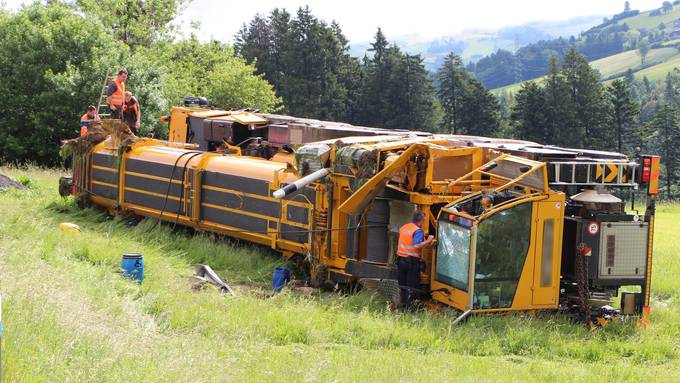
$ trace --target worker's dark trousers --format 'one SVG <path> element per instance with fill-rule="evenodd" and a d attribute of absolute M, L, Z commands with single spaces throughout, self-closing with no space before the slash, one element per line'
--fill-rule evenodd
<path fill-rule="evenodd" d="M 109 108 L 110 116 L 111 119 L 121 119 L 122 117 L 122 105 L 115 110 Z"/>
<path fill-rule="evenodd" d="M 420 259 L 416 257 L 403 257 L 399 256 L 397 262 L 398 278 L 398 282 L 401 288 L 401 302 L 403 308 L 411 308 L 415 295 L 414 289 L 418 289 L 420 284 Z"/>
<path fill-rule="evenodd" d="M 136 127 L 136 120 L 133 119 L 126 116 L 124 116 L 124 120 L 127 124 L 129 128 L 133 134 L 138 135 L 138 131 Z"/>

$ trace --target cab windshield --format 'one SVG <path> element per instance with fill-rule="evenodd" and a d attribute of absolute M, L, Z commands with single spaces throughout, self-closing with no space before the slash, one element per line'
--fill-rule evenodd
<path fill-rule="evenodd" d="M 470 256 L 470 243 L 471 237 L 470 228 L 451 222 L 441 220 L 438 225 L 438 235 L 437 254 L 435 279 L 439 282 L 452 286 L 463 291 L 467 291 Z"/>

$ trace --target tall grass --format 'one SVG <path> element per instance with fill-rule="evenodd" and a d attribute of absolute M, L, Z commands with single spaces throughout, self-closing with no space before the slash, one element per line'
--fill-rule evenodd
<path fill-rule="evenodd" d="M 678 380 L 680 373 L 680 330 L 678 242 L 672 237 L 679 229 L 680 206 L 661 206 L 656 231 L 652 326 L 643 332 L 632 323 L 618 323 L 593 333 L 561 316 L 546 314 L 536 318 L 522 315 L 475 317 L 459 328 L 451 329 L 452 311 L 405 313 L 391 311 L 382 300 L 364 293 L 352 295 L 317 293 L 307 296 L 289 290 L 277 295 L 269 294 L 272 269 L 283 261 L 267 249 L 206 234 L 194 234 L 145 220 L 134 228 L 97 210 L 81 210 L 56 195 L 56 171 L 0 168 L 0 173 L 31 178 L 31 189 L 23 191 L 10 190 L 0 193 L 0 288 L 4 302 L 3 372 L 5 381 L 349 381 L 488 381 L 545 380 L 570 381 L 583 378 L 620 381 L 650 379 Z M 215 288 L 194 289 L 191 276 L 195 263 L 209 263 L 236 291 L 236 297 L 221 295 Z M 120 255 L 126 252 L 144 253 L 146 279 L 141 285 L 119 277 Z M 59 222 L 76 222 L 83 230 L 79 236 L 68 236 L 57 229 Z"/>

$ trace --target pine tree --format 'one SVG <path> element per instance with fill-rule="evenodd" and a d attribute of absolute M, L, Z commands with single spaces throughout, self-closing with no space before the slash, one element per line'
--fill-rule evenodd
<path fill-rule="evenodd" d="M 678 170 L 680 170 L 680 148 L 677 143 L 680 142 L 680 122 L 678 118 L 678 110 L 671 104 L 664 102 L 659 106 L 653 119 L 650 123 L 650 129 L 654 132 L 651 138 L 651 142 L 652 149 L 656 149 L 662 158 L 662 163 L 665 169 L 666 187 L 667 195 L 670 199 L 672 196 L 672 186 L 678 176 Z"/>
<path fill-rule="evenodd" d="M 599 75 L 590 66 L 584 56 L 578 54 L 575 49 L 571 49 L 565 57 L 561 68 L 569 87 L 570 99 L 573 104 L 577 125 L 570 127 L 571 146 L 581 146 L 592 148 L 608 149 L 613 148 L 614 139 L 611 131 L 608 126 L 608 110 L 610 106 L 605 96 L 604 86 L 599 82 Z"/>
<path fill-rule="evenodd" d="M 576 119 L 575 108 L 572 99 L 569 85 L 560 65 L 556 57 L 552 56 L 549 62 L 548 71 L 544 85 L 544 95 L 546 100 L 545 109 L 546 126 L 540 130 L 536 137 L 538 137 L 537 141 L 544 144 L 562 145 L 569 146 L 573 145 L 580 146 L 579 142 L 574 140 L 573 133 L 574 128 L 580 125 Z"/>
<path fill-rule="evenodd" d="M 307 6 L 299 9 L 293 18 L 286 10 L 274 9 L 267 18 L 258 15 L 238 32 L 235 38 L 235 48 L 237 53 L 256 66 L 265 79 L 272 83 L 278 95 L 283 98 L 286 112 L 297 116 L 344 121 L 354 119 L 358 102 L 360 71 L 357 61 L 349 56 L 347 41 L 337 23 L 329 25 L 315 17 Z"/>
<path fill-rule="evenodd" d="M 511 118 L 514 124 L 514 133 L 517 138 L 534 141 L 541 143 L 547 143 L 550 139 L 549 135 L 550 129 L 549 112 L 550 106 L 542 88 L 534 81 L 530 81 L 523 84 L 515 96 L 515 104 L 512 111 Z"/>
<path fill-rule="evenodd" d="M 280 87 L 284 80 L 286 72 L 283 61 L 284 52 L 291 46 L 290 35 L 290 30 L 291 14 L 284 9 L 273 9 L 269 16 L 268 21 L 270 32 L 270 47 L 269 51 L 270 57 L 269 73 L 266 73 L 266 78 L 275 88 L 280 95 L 281 92 Z"/>
<path fill-rule="evenodd" d="M 361 123 L 371 126 L 385 126 L 388 104 L 386 90 L 388 85 L 389 61 L 388 51 L 389 45 L 385 36 L 379 27 L 368 51 L 372 53 L 372 57 L 365 56 L 363 62 L 364 72 L 363 91 L 361 104 L 362 106 L 359 119 Z"/>
<path fill-rule="evenodd" d="M 497 99 L 477 80 L 471 77 L 463 65 L 462 58 L 451 51 L 436 74 L 439 86 L 436 92 L 444 114 L 442 119 L 441 128 L 444 132 L 456 134 L 469 134 L 487 136 L 493 136 L 498 133 L 499 125 L 500 106 Z"/>
<path fill-rule="evenodd" d="M 499 119 L 500 107 L 497 98 L 492 94 L 477 80 L 473 78 L 469 78 L 462 104 L 461 113 L 461 124 L 465 129 L 466 134 L 482 136 L 493 136 L 497 135 L 499 127 Z"/>
<path fill-rule="evenodd" d="M 428 78 L 428 73 L 424 66 L 423 61 L 420 55 L 403 54 L 393 46 L 390 51 L 394 65 L 390 74 L 390 99 L 388 99 L 388 114 L 385 127 L 402 128 L 417 130 L 433 130 L 436 124 L 433 119 L 434 89 L 432 83 Z"/>
<path fill-rule="evenodd" d="M 442 131 L 455 134 L 461 134 L 463 129 L 461 125 L 461 111 L 463 100 L 465 96 L 465 84 L 468 76 L 463 65 L 461 57 L 452 52 L 446 56 L 442 65 L 439 69 L 436 74 L 439 85 L 437 91 L 437 95 L 444 113 L 441 126 Z"/>
<path fill-rule="evenodd" d="M 625 148 L 627 152 L 632 153 L 631 147 L 624 148 L 628 142 L 638 146 L 639 140 L 635 125 L 639 112 L 639 104 L 633 99 L 630 88 L 626 82 L 620 78 L 612 82 L 607 89 L 609 99 L 612 105 L 611 112 L 611 120 L 616 130 L 617 144 L 618 152 L 622 153 Z"/>

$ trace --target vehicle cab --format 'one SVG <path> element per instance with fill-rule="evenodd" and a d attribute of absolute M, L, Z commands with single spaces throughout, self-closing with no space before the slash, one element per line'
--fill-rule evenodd
<path fill-rule="evenodd" d="M 440 214 L 437 224 L 437 241 L 431 284 L 433 298 L 463 311 L 496 311 L 556 308 L 559 304 L 561 243 L 565 195 L 548 189 L 545 164 L 509 155 L 502 155 L 455 182 L 466 182 L 478 186 L 478 190 L 447 205 Z"/>

